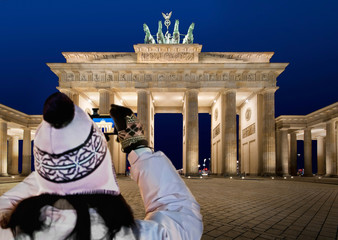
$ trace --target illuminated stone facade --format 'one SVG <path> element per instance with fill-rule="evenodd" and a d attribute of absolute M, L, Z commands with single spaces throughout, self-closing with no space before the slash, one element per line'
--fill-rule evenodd
<path fill-rule="evenodd" d="M 292 116 L 288 115 L 283 115 L 276 118 L 277 152 L 277 173 L 282 174 L 286 176 L 291 175 L 296 175 L 297 171 L 297 140 L 304 140 L 304 176 L 311 176 L 314 174 L 330 176 L 334 176 L 338 175 L 338 157 L 337 153 L 338 145 L 338 102 L 333 104 L 318 110 L 305 116 L 301 115 Z M 317 140 L 317 172 L 313 171 L 312 162 L 312 140 Z"/>
<path fill-rule="evenodd" d="M 19 174 L 18 169 L 19 147 L 19 140 L 23 140 L 22 153 L 22 175 L 28 175 L 31 171 L 31 145 L 34 138 L 36 128 L 40 123 L 42 121 L 42 117 L 38 115 L 28 115 L 21 112 L 0 104 L 0 171 L 2 176 L 6 176 L 9 174 L 14 175 Z"/>
<path fill-rule="evenodd" d="M 234 175 L 242 171 L 249 174 L 275 174 L 276 163 L 274 117 L 274 94 L 277 89 L 276 80 L 288 64 L 284 63 L 270 63 L 273 52 L 201 52 L 202 46 L 198 44 L 138 44 L 134 46 L 135 52 L 71 52 L 63 53 L 66 59 L 66 63 L 48 63 L 49 68 L 59 77 L 59 90 L 67 94 L 77 104 L 89 113 L 93 107 L 100 107 L 100 114 L 107 114 L 111 102 L 127 106 L 134 110 L 144 125 L 150 145 L 154 147 L 154 113 L 183 113 L 183 173 L 188 174 L 198 174 L 198 113 L 208 113 L 212 115 L 211 131 L 213 132 L 211 142 L 211 169 L 213 173 L 221 175 Z M 244 138 L 240 137 L 241 143 L 238 150 L 237 148 L 236 114 L 240 116 L 240 134 L 251 125 L 249 129 L 250 135 Z M 115 166 L 122 166 L 118 172 L 122 174 L 124 157 L 115 153 L 119 146 L 111 146 Z M 246 159 L 237 170 L 237 150 Z M 251 106 L 249 114 L 244 112 Z"/>

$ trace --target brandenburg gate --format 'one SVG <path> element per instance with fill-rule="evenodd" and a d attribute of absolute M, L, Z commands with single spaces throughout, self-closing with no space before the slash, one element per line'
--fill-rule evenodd
<path fill-rule="evenodd" d="M 154 146 L 154 113 L 183 113 L 183 170 L 185 174 L 191 174 L 198 173 L 198 145 L 199 141 L 198 130 L 198 113 L 211 113 L 211 160 L 212 172 L 221 175 L 235 175 L 237 171 L 237 150 L 241 160 L 240 171 L 254 175 L 272 175 L 276 173 L 275 121 L 274 111 L 275 107 L 274 96 L 277 89 L 276 80 L 286 67 L 288 63 L 270 63 L 273 52 L 201 52 L 202 45 L 196 44 L 134 44 L 134 52 L 66 52 L 62 53 L 66 59 L 66 63 L 48 63 L 49 68 L 59 77 L 58 89 L 66 94 L 79 106 L 91 114 L 91 109 L 98 106 L 100 115 L 109 114 L 110 104 L 114 103 L 132 108 L 138 115 L 145 128 L 145 133 L 151 146 Z M 110 147 L 117 173 L 125 173 L 125 157 L 119 150 L 118 142 L 110 141 Z M 239 115 L 239 149 L 237 149 L 237 126 L 236 115 Z"/>

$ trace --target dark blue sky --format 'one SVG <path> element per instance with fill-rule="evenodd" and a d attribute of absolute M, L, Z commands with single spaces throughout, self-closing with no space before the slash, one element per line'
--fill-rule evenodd
<path fill-rule="evenodd" d="M 154 35 L 157 30 L 157 21 L 163 19 L 161 12 L 173 12 L 171 20 L 180 19 L 180 32 L 185 33 L 191 22 L 195 22 L 194 38 L 195 42 L 203 45 L 202 51 L 271 51 L 276 52 L 270 62 L 289 62 L 290 64 L 277 80 L 277 84 L 280 88 L 276 93 L 276 117 L 283 114 L 306 114 L 338 101 L 338 1 L 334 0 L 321 1 L 257 0 L 237 1 L 233 0 L 205 1 L 114 1 L 110 0 L 80 1 L 64 0 L 54 1 L 0 0 L 0 66 L 1 72 L 0 103 L 29 114 L 41 114 L 44 99 L 56 90 L 57 78 L 49 69 L 45 63 L 50 62 L 66 62 L 60 52 L 67 51 L 133 51 L 133 44 L 142 43 L 144 38 L 142 24 L 147 23 Z"/>

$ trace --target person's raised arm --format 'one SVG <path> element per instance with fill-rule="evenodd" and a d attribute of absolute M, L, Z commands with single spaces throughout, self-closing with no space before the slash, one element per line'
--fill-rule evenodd
<path fill-rule="evenodd" d="M 132 177 L 138 184 L 144 204 L 146 212 L 145 220 L 155 221 L 163 227 L 166 233 L 165 234 L 168 239 L 191 239 L 196 240 L 200 239 L 203 231 L 202 217 L 200 214 L 200 207 L 180 176 L 177 174 L 176 170 L 169 159 L 161 152 L 157 152 L 153 153 L 151 149 L 147 147 L 147 141 L 143 135 L 142 126 L 130 109 L 122 107 L 113 104 L 110 113 L 114 120 L 115 126 L 118 131 L 118 138 L 122 145 L 124 152 L 129 153 L 128 159 L 131 165 L 131 171 Z M 137 138 L 133 139 L 135 135 Z"/>

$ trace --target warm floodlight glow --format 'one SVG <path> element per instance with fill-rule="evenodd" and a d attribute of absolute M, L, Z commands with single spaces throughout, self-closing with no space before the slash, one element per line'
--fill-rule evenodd
<path fill-rule="evenodd" d="M 284 179 L 287 179 L 287 177 L 284 177 Z"/>
<path fill-rule="evenodd" d="M 232 177 L 229 178 L 232 179 Z"/>
<path fill-rule="evenodd" d="M 15 178 L 15 176 L 11 176 L 11 178 Z"/>
<path fill-rule="evenodd" d="M 188 176 L 189 179 L 192 177 Z"/>
<path fill-rule="evenodd" d="M 291 176 L 291 180 L 292 179 L 295 177 Z"/>
<path fill-rule="evenodd" d="M 272 181 L 274 178 L 275 177 L 272 177 Z"/>
<path fill-rule="evenodd" d="M 245 179 L 245 177 L 240 178 L 243 179 Z"/>
<path fill-rule="evenodd" d="M 200 176 L 201 179 L 204 177 Z"/>

